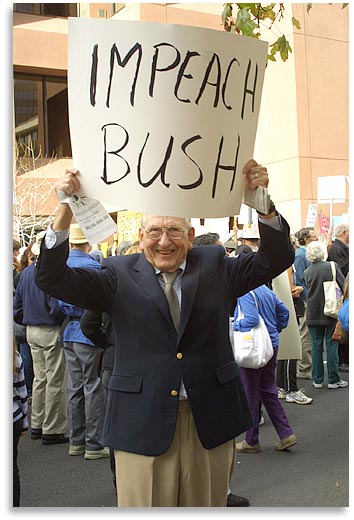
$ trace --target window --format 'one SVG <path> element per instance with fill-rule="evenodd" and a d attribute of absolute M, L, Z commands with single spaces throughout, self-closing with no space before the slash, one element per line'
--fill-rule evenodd
<path fill-rule="evenodd" d="M 62 17 L 77 16 L 77 3 L 14 3 L 14 12 L 22 13 L 35 14 L 46 16 L 55 16 Z"/>
<path fill-rule="evenodd" d="M 98 12 L 98 16 L 101 18 L 106 18 L 107 16 L 107 10 L 105 9 L 99 9 Z"/>
<path fill-rule="evenodd" d="M 68 100 L 67 83 L 65 79 L 44 76 L 24 75 L 16 74 L 14 84 L 14 96 L 15 130 L 19 156 L 36 156 L 49 157 L 71 157 L 71 148 L 68 118 Z"/>

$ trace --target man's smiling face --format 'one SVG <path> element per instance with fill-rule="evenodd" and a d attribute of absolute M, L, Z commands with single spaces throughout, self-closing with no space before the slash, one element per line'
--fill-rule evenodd
<path fill-rule="evenodd" d="M 144 221 L 144 225 L 139 232 L 140 247 L 144 252 L 147 259 L 155 268 L 165 272 L 175 272 L 179 266 L 186 258 L 188 250 L 193 247 L 192 243 L 194 238 L 195 231 L 189 225 L 186 219 L 177 217 L 170 217 L 150 215 L 146 215 Z"/>

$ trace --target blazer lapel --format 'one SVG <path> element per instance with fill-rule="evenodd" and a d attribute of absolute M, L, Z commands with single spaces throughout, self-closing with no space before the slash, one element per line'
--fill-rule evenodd
<path fill-rule="evenodd" d="M 172 323 L 169 310 L 168 303 L 157 278 L 153 265 L 148 261 L 143 253 L 141 253 L 132 274 L 136 281 L 144 292 L 150 297 L 151 301 L 155 304 L 170 323 Z"/>
<path fill-rule="evenodd" d="M 182 299 L 180 323 L 179 338 L 181 338 L 187 325 L 194 302 L 199 280 L 200 271 L 200 267 L 199 262 L 197 258 L 187 258 L 186 268 L 182 278 L 182 283 L 181 287 L 182 293 Z"/>

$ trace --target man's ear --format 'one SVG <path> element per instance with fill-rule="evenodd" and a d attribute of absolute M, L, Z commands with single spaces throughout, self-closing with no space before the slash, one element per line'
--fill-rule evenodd
<path fill-rule="evenodd" d="M 193 227 L 188 230 L 188 249 L 192 249 L 193 247 L 193 242 L 195 235 L 195 227 L 194 229 Z"/>
<path fill-rule="evenodd" d="M 139 230 L 139 246 L 142 252 L 144 250 L 143 239 L 143 230 L 141 227 Z"/>

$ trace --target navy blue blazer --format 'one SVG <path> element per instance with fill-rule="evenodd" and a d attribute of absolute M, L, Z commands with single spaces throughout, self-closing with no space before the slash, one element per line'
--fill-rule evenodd
<path fill-rule="evenodd" d="M 53 250 L 47 250 L 43 245 L 37 265 L 36 284 L 50 294 L 80 307 L 108 313 L 112 320 L 116 342 L 114 370 L 109 383 L 109 393 L 105 422 L 104 444 L 115 449 L 153 456 L 163 454 L 170 446 L 175 430 L 181 377 L 186 388 L 198 435 L 203 446 L 210 449 L 238 436 L 252 426 L 247 400 L 229 339 L 229 316 L 237 297 L 270 280 L 288 268 L 293 262 L 294 252 L 289 240 L 289 227 L 283 218 L 283 230 L 279 231 L 260 223 L 261 246 L 257 254 L 241 255 L 237 258 L 226 257 L 224 249 L 218 246 L 194 248 L 188 252 L 186 266 L 181 285 L 182 297 L 179 334 L 175 331 L 169 311 L 168 304 L 152 266 L 143 254 L 112 257 L 105 260 L 101 270 L 71 269 L 66 265 L 68 241 Z"/>

